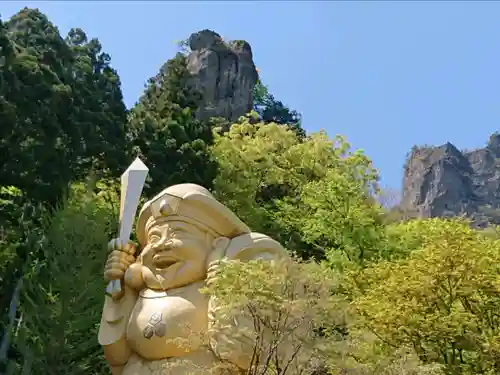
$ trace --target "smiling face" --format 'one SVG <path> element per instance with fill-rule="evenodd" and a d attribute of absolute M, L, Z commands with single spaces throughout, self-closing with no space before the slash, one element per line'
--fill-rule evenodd
<path fill-rule="evenodd" d="M 143 274 L 144 279 L 149 287 L 160 284 L 161 289 L 166 290 L 181 287 L 202 280 L 206 277 L 206 261 L 213 239 L 211 235 L 192 224 L 182 221 L 171 220 L 173 221 L 161 221 L 149 227 L 147 244 L 141 253 L 140 260 L 144 267 Z"/>

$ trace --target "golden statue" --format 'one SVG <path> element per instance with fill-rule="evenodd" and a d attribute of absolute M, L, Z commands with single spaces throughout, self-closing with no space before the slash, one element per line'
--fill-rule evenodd
<path fill-rule="evenodd" d="M 105 357 L 111 367 L 113 375 L 214 374 L 213 370 L 221 363 L 228 363 L 235 366 L 234 374 L 248 369 L 253 349 L 251 344 L 245 343 L 221 333 L 210 336 L 210 340 L 204 339 L 213 323 L 216 308 L 211 297 L 199 291 L 206 284 L 209 269 L 214 268 L 221 259 L 248 261 L 254 259 L 272 259 L 283 256 L 286 252 L 279 243 L 264 235 L 252 232 L 233 212 L 216 200 L 210 192 L 201 186 L 190 184 L 181 184 L 167 188 L 143 206 L 138 218 L 136 233 L 141 248 L 137 255 L 133 242 L 116 239 L 109 242 L 111 252 L 105 265 L 104 276 L 106 283 L 122 279 L 123 290 L 119 295 L 106 295 L 98 338 L 104 350 Z"/>

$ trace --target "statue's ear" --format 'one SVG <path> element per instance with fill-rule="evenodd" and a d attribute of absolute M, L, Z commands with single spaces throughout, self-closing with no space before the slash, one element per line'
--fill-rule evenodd
<path fill-rule="evenodd" d="M 287 256 L 287 253 L 280 243 L 263 234 L 252 232 L 253 233 L 244 234 L 234 238 L 230 242 L 225 253 L 225 258 L 228 260 L 232 260 L 247 261 L 261 259 L 274 260 L 282 258 Z"/>
<path fill-rule="evenodd" d="M 208 257 L 207 261 L 206 263 L 208 267 L 215 261 L 219 261 L 223 259 L 226 253 L 226 251 L 229 245 L 231 240 L 229 238 L 225 237 L 218 237 L 213 241 L 212 246 L 212 251 Z"/>

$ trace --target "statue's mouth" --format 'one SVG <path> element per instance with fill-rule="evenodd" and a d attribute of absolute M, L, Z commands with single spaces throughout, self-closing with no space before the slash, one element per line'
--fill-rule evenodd
<path fill-rule="evenodd" d="M 152 260 L 153 260 L 154 265 L 158 268 L 163 269 L 167 268 L 176 263 L 179 262 L 179 259 L 171 254 L 172 253 L 168 251 L 164 251 L 158 253 L 154 255 Z"/>

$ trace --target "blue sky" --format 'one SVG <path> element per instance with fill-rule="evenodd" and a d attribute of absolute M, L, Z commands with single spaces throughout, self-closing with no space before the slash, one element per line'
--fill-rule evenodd
<path fill-rule="evenodd" d="M 281 1 L 167 2 L 127 1 L 45 2 L 1 1 L 0 10 L 3 19 L 7 18 L 24 6 L 40 8 L 65 34 L 71 27 L 81 27 L 92 37 L 98 37 L 121 77 L 126 104 L 130 107 L 142 92 L 146 79 L 156 73 L 163 62 L 172 57 L 177 49 L 173 41 L 187 38 L 190 33 L 207 28 L 214 30 L 227 39 L 246 39 L 252 46 L 255 60 L 263 81 L 277 98 L 303 114 L 304 126 L 307 131 L 326 129 L 330 135 L 345 135 L 354 148 L 363 148 L 381 172 L 383 185 L 400 189 L 404 157 L 413 144 L 440 144 L 450 141 L 460 148 L 482 147 L 490 134 L 499 129 L 500 103 L 500 2 L 490 1 L 384 1 L 329 1 L 317 2 Z"/>

